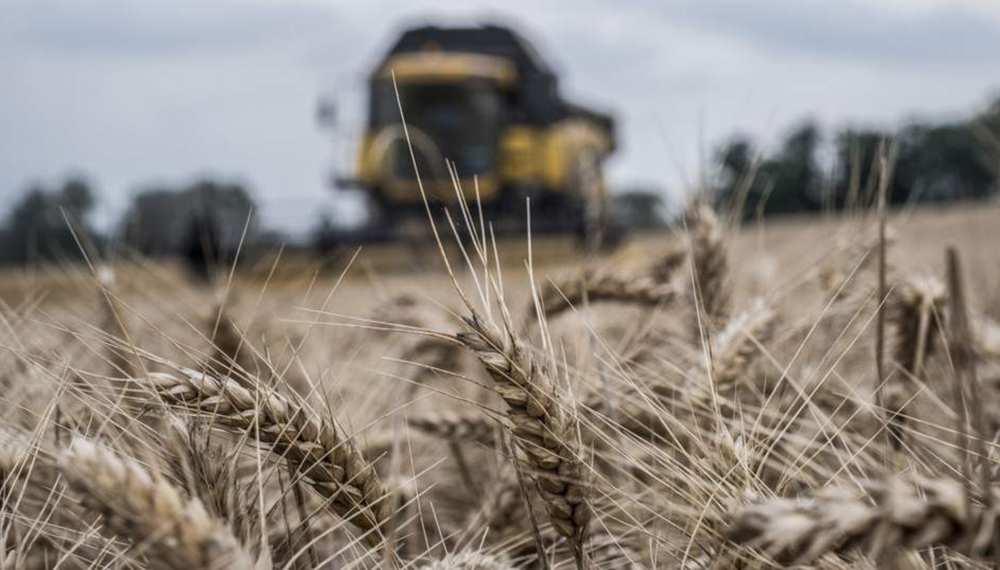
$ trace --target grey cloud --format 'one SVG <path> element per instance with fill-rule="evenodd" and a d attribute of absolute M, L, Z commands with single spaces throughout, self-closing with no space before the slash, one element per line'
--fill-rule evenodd
<path fill-rule="evenodd" d="M 333 33 L 337 26 L 330 10 L 314 5 L 292 3 L 198 2 L 192 0 L 139 2 L 124 0 L 98 0 L 91 2 L 15 2 L 5 7 L 0 33 L 9 49 L 47 53 L 66 58 L 110 58 L 175 57 L 193 54 L 241 52 Z"/>
<path fill-rule="evenodd" d="M 923 66 L 969 67 L 996 62 L 996 53 L 1000 46 L 1000 22 L 995 15 L 955 3 L 926 9 L 894 10 L 878 3 L 849 0 L 826 2 L 779 0 L 762 7 L 759 3 L 742 0 L 713 0 L 702 2 L 670 2 L 659 5 L 660 14 L 666 18 L 695 25 L 709 33 L 735 38 L 754 48 L 763 48 L 780 57 L 806 56 L 859 62 Z"/>

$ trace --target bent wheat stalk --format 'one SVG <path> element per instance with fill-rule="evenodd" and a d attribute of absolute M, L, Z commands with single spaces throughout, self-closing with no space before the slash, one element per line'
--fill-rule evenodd
<path fill-rule="evenodd" d="M 135 462 L 120 458 L 104 448 L 84 439 L 77 439 L 61 456 L 60 469 L 85 508 L 102 515 L 107 535 L 127 537 L 138 547 L 152 567 L 181 570 L 204 569 L 245 569 L 253 567 L 252 559 L 224 524 L 211 517 L 198 499 L 187 500 L 166 480 L 150 474 Z"/>
<path fill-rule="evenodd" d="M 581 305 L 585 298 L 589 303 L 606 302 L 615 302 L 652 307 L 656 307 L 671 303 L 677 296 L 677 288 L 652 276 L 638 277 L 609 272 L 589 273 L 557 283 L 547 283 L 540 292 L 540 298 L 546 318 L 551 318 L 573 307 Z"/>
<path fill-rule="evenodd" d="M 947 479 L 917 479 L 908 482 L 897 480 L 867 485 L 870 499 L 858 497 L 842 489 L 828 489 L 801 500 L 773 499 L 751 506 L 736 514 L 734 522 L 726 534 L 730 540 L 758 547 L 777 560 L 792 565 L 806 564 L 830 552 L 844 554 L 857 548 L 877 560 L 881 554 L 896 548 L 919 549 L 938 545 L 949 546 L 973 558 L 993 556 L 993 535 L 997 532 L 1000 509 L 987 510 L 977 505 L 968 510 L 962 483 Z"/>
<path fill-rule="evenodd" d="M 496 423 L 478 413 L 472 414 L 462 414 L 446 411 L 408 418 L 407 422 L 410 427 L 424 434 L 452 441 L 472 443 L 492 448 L 496 442 Z"/>
<path fill-rule="evenodd" d="M 334 420 L 322 418 L 301 405 L 276 392 L 259 393 L 242 386 L 232 378 L 212 376 L 188 369 L 181 369 L 181 374 L 153 373 L 136 381 L 155 391 L 165 402 L 187 409 L 210 413 L 214 424 L 245 432 L 270 446 L 274 452 L 286 458 L 307 483 L 328 500 L 334 513 L 356 525 L 366 532 L 365 539 L 372 546 L 380 545 L 392 511 L 373 465 L 367 463 L 352 440 L 345 438 L 341 428 Z"/>

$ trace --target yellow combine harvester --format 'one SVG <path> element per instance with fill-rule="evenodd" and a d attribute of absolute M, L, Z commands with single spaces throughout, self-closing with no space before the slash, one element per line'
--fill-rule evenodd
<path fill-rule="evenodd" d="M 608 199 L 602 174 L 602 163 L 615 148 L 613 122 L 610 116 L 566 102 L 559 94 L 556 76 L 524 38 L 504 27 L 484 26 L 457 28 L 421 27 L 405 31 L 375 69 L 369 80 L 369 113 L 358 155 L 357 169 L 349 184 L 364 189 L 375 209 L 374 224 L 389 235 L 405 221 L 425 214 L 409 150 L 405 140 L 392 78 L 394 75 L 424 191 L 437 206 L 454 207 L 458 199 L 446 162 L 452 162 L 462 192 L 470 204 L 480 200 L 486 217 L 502 229 L 524 229 L 526 198 L 531 198 L 533 232 L 575 232 L 589 240 L 599 240 L 608 219 Z"/>

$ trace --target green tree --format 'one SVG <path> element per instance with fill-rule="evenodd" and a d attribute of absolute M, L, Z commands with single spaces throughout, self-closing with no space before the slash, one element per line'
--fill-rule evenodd
<path fill-rule="evenodd" d="M 145 255 L 156 256 L 185 254 L 195 241 L 202 240 L 201 232 L 208 231 L 212 234 L 211 247 L 220 251 L 235 251 L 247 222 L 255 205 L 246 188 L 239 183 L 223 182 L 205 179 L 180 188 L 161 186 L 149 187 L 136 194 L 129 209 L 122 219 L 121 228 L 126 243 Z M 248 231 L 248 237 L 253 238 L 257 227 L 252 224 Z"/>
<path fill-rule="evenodd" d="M 790 132 L 777 152 L 763 158 L 756 167 L 752 183 L 744 196 L 739 196 L 739 182 L 752 168 L 753 143 L 745 138 L 736 138 L 721 146 L 714 159 L 722 173 L 717 190 L 718 201 L 731 207 L 740 207 L 744 218 L 752 218 L 759 212 L 765 215 L 814 211 L 824 207 L 837 208 L 869 207 L 873 203 L 881 172 L 879 156 L 883 151 L 888 158 L 891 175 L 888 193 L 890 203 L 895 205 L 911 202 L 938 202 L 984 198 L 997 193 L 1000 174 L 1000 103 L 999 99 L 970 119 L 934 124 L 916 122 L 896 133 L 872 129 L 846 129 L 834 136 L 832 173 L 825 175 L 819 159 L 822 136 L 815 124 L 806 122 Z"/>
<path fill-rule="evenodd" d="M 664 205 L 661 193 L 653 188 L 636 187 L 614 195 L 614 205 L 613 210 L 615 214 L 617 225 L 631 230 L 642 229 L 652 229 L 663 228 L 667 225 Z"/>
<path fill-rule="evenodd" d="M 744 188 L 745 196 L 738 196 L 740 183 L 753 167 L 754 148 L 750 140 L 739 136 L 723 145 L 715 155 L 722 172 L 722 182 L 717 191 L 717 199 L 723 204 L 732 208 L 740 208 L 744 219 L 752 218 L 759 212 L 764 215 L 785 214 L 816 210 L 820 204 L 820 194 L 824 180 L 818 164 L 817 156 L 821 134 L 819 129 L 813 122 L 805 122 L 791 131 L 782 144 L 780 152 L 760 161 L 749 186 Z"/>
<path fill-rule="evenodd" d="M 75 261 L 83 258 L 76 238 L 88 243 L 100 245 L 101 240 L 88 223 L 88 216 L 95 202 L 93 193 L 88 182 L 83 177 L 75 176 L 67 179 L 58 188 L 50 189 L 38 184 L 28 187 L 23 196 L 12 208 L 7 221 L 0 250 L 0 261 L 9 264 L 22 264 L 39 261 Z"/>

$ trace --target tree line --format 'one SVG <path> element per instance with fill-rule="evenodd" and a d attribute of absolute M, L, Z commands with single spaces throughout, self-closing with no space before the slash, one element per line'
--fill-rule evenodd
<path fill-rule="evenodd" d="M 888 177 L 888 197 L 891 204 L 952 201 L 990 197 L 997 193 L 1000 179 L 1000 98 L 970 118 L 940 123 L 914 122 L 897 132 L 869 129 L 845 128 L 827 139 L 816 122 L 804 121 L 791 130 L 778 147 L 763 153 L 749 137 L 735 136 L 714 152 L 714 164 L 719 175 L 711 189 L 720 205 L 736 210 L 743 219 L 860 207 L 871 204 L 884 162 Z"/>
<path fill-rule="evenodd" d="M 719 205 L 737 212 L 742 219 L 865 207 L 872 202 L 883 161 L 891 173 L 888 191 L 891 204 L 979 199 L 997 195 L 1000 177 L 1000 98 L 970 118 L 946 122 L 915 122 L 895 133 L 873 129 L 843 129 L 827 138 L 817 124 L 808 120 L 793 128 L 776 148 L 764 153 L 751 138 L 737 135 L 719 147 L 713 156 L 716 179 L 708 185 Z M 225 261 L 233 256 L 241 241 L 250 244 L 266 242 L 268 235 L 253 222 L 254 201 L 245 186 L 238 182 L 204 179 L 188 184 L 148 186 L 139 191 L 118 223 L 102 234 L 90 222 L 97 196 L 85 177 L 71 176 L 52 187 L 34 183 L 25 190 L 0 227 L 0 265 L 21 265 L 38 262 L 81 261 L 85 252 L 104 253 L 113 244 L 146 256 L 187 256 L 195 265 Z M 629 227 L 656 227 L 657 192 L 632 190 L 616 196 L 619 213 Z M 312 245 L 320 250 L 330 246 L 321 222 L 313 229 Z"/>
<path fill-rule="evenodd" d="M 94 228 L 91 219 L 96 200 L 94 189 L 84 176 L 74 175 L 53 186 L 34 184 L 28 187 L 11 209 L 0 231 L 0 265 L 22 265 L 40 262 L 82 262 L 84 255 L 103 255 L 113 243 L 147 256 L 186 256 L 196 264 L 222 262 L 233 255 L 244 236 L 252 242 L 259 234 L 251 214 L 255 205 L 247 189 L 240 183 L 204 179 L 180 186 L 161 185 L 144 188 L 135 195 L 129 207 L 115 226 L 103 233 Z"/>

